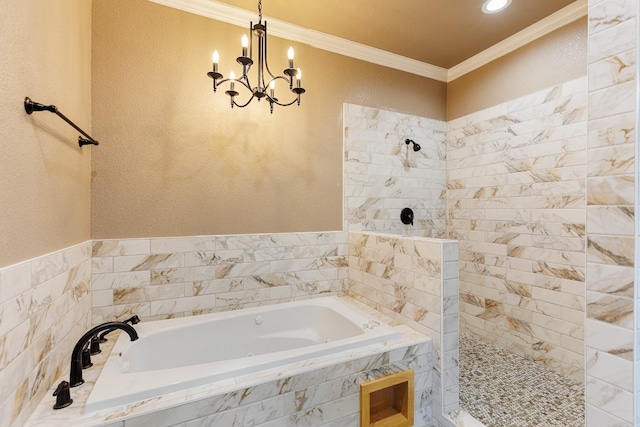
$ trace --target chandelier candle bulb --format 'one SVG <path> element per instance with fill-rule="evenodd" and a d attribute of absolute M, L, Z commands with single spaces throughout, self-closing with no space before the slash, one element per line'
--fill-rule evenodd
<path fill-rule="evenodd" d="M 245 33 L 245 35 L 242 36 L 242 55 L 243 57 L 247 57 L 248 39 L 248 38 Z"/>
<path fill-rule="evenodd" d="M 294 68 L 293 63 L 294 55 L 294 51 L 292 47 L 289 47 L 288 51 L 289 69 L 293 69 Z"/>
<path fill-rule="evenodd" d="M 269 86 L 270 88 L 270 97 L 273 98 L 274 98 L 274 95 L 275 81 L 272 80 Z"/>
<path fill-rule="evenodd" d="M 229 76 L 230 84 L 230 90 L 233 91 L 234 91 L 235 87 L 235 82 L 234 84 L 235 76 L 235 75 L 233 71 L 231 71 Z"/>
<path fill-rule="evenodd" d="M 212 56 L 213 66 L 213 72 L 217 72 L 218 71 L 219 55 L 218 50 L 214 51 Z"/>
<path fill-rule="evenodd" d="M 297 80 L 297 87 L 300 88 L 301 86 L 301 69 L 299 68 L 298 67 L 296 76 Z"/>

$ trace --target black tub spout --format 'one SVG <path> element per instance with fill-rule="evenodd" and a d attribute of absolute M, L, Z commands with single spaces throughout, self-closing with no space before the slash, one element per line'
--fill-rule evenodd
<path fill-rule="evenodd" d="M 102 331 L 120 329 L 126 332 L 132 341 L 138 340 L 138 334 L 132 326 L 124 322 L 107 322 L 93 328 L 84 334 L 76 344 L 71 355 L 70 376 L 70 386 L 75 387 L 84 383 L 82 372 L 82 351 L 89 340 Z"/>
<path fill-rule="evenodd" d="M 104 343 L 108 341 L 107 337 L 105 336 L 114 330 L 112 329 L 110 330 L 106 330 L 99 335 L 98 338 L 98 343 Z M 128 323 L 132 325 L 134 325 L 140 322 L 140 318 L 136 315 L 133 315 L 133 316 L 123 321 L 123 323 Z"/>

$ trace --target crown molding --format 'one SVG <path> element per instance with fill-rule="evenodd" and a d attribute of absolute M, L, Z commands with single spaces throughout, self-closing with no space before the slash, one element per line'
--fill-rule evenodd
<path fill-rule="evenodd" d="M 263 19 L 267 21 L 270 35 L 305 44 L 324 50 L 383 66 L 395 69 L 435 80 L 446 81 L 447 77 L 447 69 L 368 46 L 292 24 L 263 15 Z M 257 12 L 252 12 L 213 0 L 149 0 L 153 2 L 242 27 L 248 27 L 248 22 L 257 20 Z"/>
<path fill-rule="evenodd" d="M 520 48 L 531 42 L 587 15 L 588 11 L 588 0 L 578 0 L 573 3 L 517 33 L 468 59 L 459 64 L 454 66 L 448 70 L 447 82 L 452 81 Z"/>
<path fill-rule="evenodd" d="M 588 0 L 577 0 L 577 1 L 495 45 L 459 64 L 447 70 L 447 69 L 337 37 L 268 17 L 263 15 L 264 19 L 268 21 L 270 35 L 305 44 L 324 50 L 379 65 L 443 82 L 450 82 L 553 31 L 586 15 Z M 258 13 L 239 8 L 214 0 L 148 0 L 156 3 L 242 27 L 248 27 L 248 23 L 256 19 Z"/>

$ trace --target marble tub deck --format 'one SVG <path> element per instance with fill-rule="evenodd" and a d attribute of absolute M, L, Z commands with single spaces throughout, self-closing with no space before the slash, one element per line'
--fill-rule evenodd
<path fill-rule="evenodd" d="M 519 356 L 481 341 L 469 334 L 460 334 L 460 404 L 467 412 L 487 426 L 496 427 L 585 427 L 585 388 L 583 383 Z"/>
<path fill-rule="evenodd" d="M 430 338 L 404 325 L 399 324 L 387 316 L 361 303 L 344 297 L 363 311 L 392 326 L 401 334 L 401 338 L 392 342 L 367 346 L 354 351 L 347 351 L 291 364 L 283 367 L 266 370 L 260 373 L 226 380 L 130 404 L 126 406 L 88 414 L 82 414 L 84 404 L 108 356 L 119 332 L 112 333 L 107 344 L 103 344 L 101 354 L 92 357 L 93 367 L 83 371 L 85 382 L 82 386 L 71 389 L 72 405 L 60 410 L 52 410 L 56 398 L 52 396 L 52 391 L 59 382 L 69 378 L 67 370 L 56 381 L 30 418 L 25 427 L 73 426 L 78 427 L 101 426 L 117 427 L 133 425 L 149 425 L 146 415 L 157 413 L 160 418 L 149 415 L 156 421 L 162 420 L 161 425 L 173 425 L 166 420 L 167 411 L 183 412 L 192 411 L 211 398 L 220 398 L 228 403 L 241 394 L 241 400 L 251 401 L 247 389 L 259 394 L 265 390 L 255 391 L 261 388 L 268 387 L 270 382 L 281 380 L 288 382 L 287 378 L 303 375 L 312 371 L 316 372 L 330 370 L 335 370 L 338 375 L 347 375 L 359 359 L 373 357 L 377 359 L 380 353 L 390 352 L 389 362 L 393 364 L 395 358 L 399 361 L 406 356 L 404 349 L 414 348 L 427 349 L 429 360 L 427 372 L 415 372 L 430 377 L 432 366 L 432 346 Z M 185 405 L 193 403 L 193 408 L 185 408 Z M 396 355 L 394 350 L 401 350 Z M 185 414 L 175 414 L 179 417 Z"/>

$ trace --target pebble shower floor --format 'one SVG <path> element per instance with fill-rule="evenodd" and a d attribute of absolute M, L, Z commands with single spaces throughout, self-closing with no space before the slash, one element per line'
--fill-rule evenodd
<path fill-rule="evenodd" d="M 483 342 L 467 334 L 460 334 L 460 396 L 461 406 L 475 418 L 490 427 L 585 427 L 584 401 L 584 384 L 517 355 Z"/>

